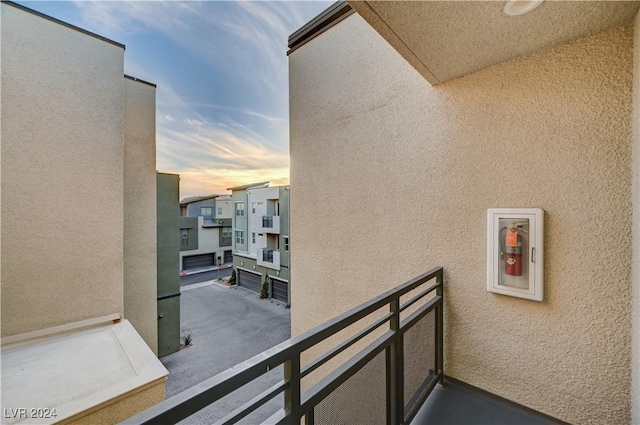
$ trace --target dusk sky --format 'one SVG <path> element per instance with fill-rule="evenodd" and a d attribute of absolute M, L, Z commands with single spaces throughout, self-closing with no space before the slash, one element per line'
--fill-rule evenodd
<path fill-rule="evenodd" d="M 157 84 L 157 170 L 181 174 L 181 197 L 227 192 L 225 188 L 269 179 L 272 185 L 289 184 L 288 78 L 287 39 L 289 35 L 332 4 L 332 2 L 300 1 L 211 1 L 207 2 L 105 1 L 64 1 L 40 2 L 18 1 L 23 5 L 126 45 L 125 58 L 125 73 Z"/>

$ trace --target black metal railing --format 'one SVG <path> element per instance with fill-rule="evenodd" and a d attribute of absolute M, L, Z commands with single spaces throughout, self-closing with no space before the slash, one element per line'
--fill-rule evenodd
<path fill-rule="evenodd" d="M 273 216 L 263 216 L 262 219 L 262 227 L 265 228 L 273 228 Z"/>
<path fill-rule="evenodd" d="M 443 381 L 443 269 L 439 266 L 317 327 L 265 351 L 238 365 L 200 383 L 122 422 L 124 424 L 160 424 L 175 423 L 184 419 L 248 384 L 280 365 L 284 365 L 284 379 L 229 413 L 215 424 L 234 424 L 280 394 L 284 394 L 284 406 L 263 422 L 271 424 L 300 424 L 303 417 L 306 425 L 314 425 L 316 406 L 380 354 L 384 353 L 384 375 L 386 399 L 386 423 L 390 425 L 408 424 L 412 420 L 436 384 Z M 419 334 L 418 340 L 432 344 L 434 358 L 425 376 L 420 378 L 422 384 L 405 401 L 405 334 L 433 312 L 432 336 Z M 368 336 L 377 338 L 331 371 L 312 387 L 302 392 L 301 380 L 343 352 Z M 305 351 L 327 340 L 346 328 L 363 321 L 368 324 L 314 360 L 302 365 L 301 356 Z M 412 298 L 401 303 L 402 295 Z"/>
<path fill-rule="evenodd" d="M 266 249 L 262 251 L 262 261 L 264 262 L 273 263 L 273 254 L 274 250 L 266 250 Z"/>

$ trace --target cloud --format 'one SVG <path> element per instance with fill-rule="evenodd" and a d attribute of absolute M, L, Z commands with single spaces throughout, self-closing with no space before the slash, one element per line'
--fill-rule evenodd
<path fill-rule="evenodd" d="M 157 170 L 181 174 L 181 197 L 210 193 L 224 193 L 225 188 L 269 179 L 273 184 L 287 184 L 289 172 L 288 139 L 288 69 L 286 53 L 288 36 L 332 3 L 330 2 L 255 1 L 219 2 L 76 1 L 76 6 L 83 22 L 81 26 L 116 40 L 127 40 L 126 68 L 129 73 L 157 84 Z M 156 59 L 152 66 L 145 58 L 132 55 L 139 46 L 130 42 L 161 38 L 172 42 L 162 44 L 163 50 L 174 45 L 196 58 L 196 62 L 185 65 L 203 67 L 186 78 L 175 78 Z M 206 79 L 192 80 L 193 75 Z"/>

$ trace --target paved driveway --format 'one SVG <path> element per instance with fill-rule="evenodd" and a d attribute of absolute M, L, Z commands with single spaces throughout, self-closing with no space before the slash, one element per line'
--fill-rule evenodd
<path fill-rule="evenodd" d="M 181 327 L 183 334 L 190 331 L 193 342 L 192 346 L 178 352 L 162 357 L 161 360 L 170 373 L 166 383 L 166 396 L 170 397 L 203 381 L 289 338 L 290 334 L 290 311 L 280 304 L 272 301 L 258 299 L 257 295 L 236 287 L 230 288 L 204 283 L 181 288 Z M 282 380 L 282 367 L 273 370 L 249 387 L 232 393 L 220 401 L 183 421 L 184 424 L 210 424 L 262 391 Z M 247 417 L 242 423 L 248 424 L 259 423 L 282 405 L 282 398 L 277 398 L 271 404 Z"/>

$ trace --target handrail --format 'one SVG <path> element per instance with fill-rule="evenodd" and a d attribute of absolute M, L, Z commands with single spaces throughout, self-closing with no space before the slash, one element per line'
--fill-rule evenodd
<path fill-rule="evenodd" d="M 386 351 L 387 389 L 387 423 L 391 425 L 405 424 L 410 421 L 435 385 L 443 380 L 443 268 L 436 267 L 312 329 L 273 347 L 146 410 L 122 422 L 122 424 L 162 424 L 179 422 L 284 363 L 284 380 L 260 394 L 225 416 L 220 422 L 226 424 L 235 423 L 280 393 L 284 393 L 285 402 L 284 409 L 275 413 L 267 422 L 272 423 L 299 423 L 304 416 L 306 425 L 313 425 L 315 406 L 381 352 Z M 415 394 L 410 405 L 405 406 L 404 393 L 404 367 L 403 334 L 435 309 L 435 356 L 433 368 L 420 391 Z M 303 394 L 301 390 L 301 379 L 386 323 L 390 324 L 388 330 L 371 343 L 340 365 Z M 387 304 L 389 313 L 377 318 L 374 322 L 306 365 L 301 368 L 301 354 L 305 351 L 382 308 Z M 436 295 L 401 321 L 400 313 L 434 290 Z M 437 281 L 400 306 L 400 297 L 433 279 Z"/>

